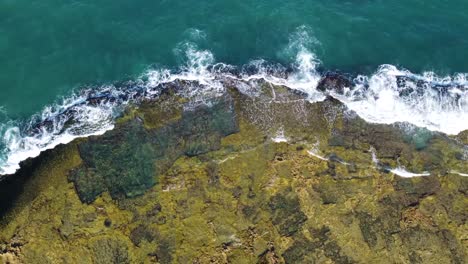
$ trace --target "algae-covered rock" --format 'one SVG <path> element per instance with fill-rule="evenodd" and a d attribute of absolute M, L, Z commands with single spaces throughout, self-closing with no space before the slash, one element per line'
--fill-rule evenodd
<path fill-rule="evenodd" d="M 299 236 L 292 246 L 285 251 L 283 255 L 285 263 L 300 263 L 309 262 L 313 263 L 331 261 L 334 263 L 354 263 L 354 261 L 342 253 L 339 245 L 334 241 L 330 241 L 329 237 L 330 231 L 329 227 L 324 226 L 319 229 L 312 229 L 309 231 L 312 239 L 308 239 L 302 236 Z"/>
<path fill-rule="evenodd" d="M 119 125 L 118 129 L 113 130 L 100 137 L 91 138 L 86 142 L 80 145 L 80 154 L 84 162 L 83 166 L 72 172 L 69 178 L 74 183 L 82 201 L 90 203 L 100 194 L 108 190 L 113 198 L 138 196 L 151 187 L 157 182 L 157 176 L 165 171 L 175 159 L 184 154 L 190 156 L 202 154 L 219 148 L 221 138 L 237 131 L 237 126 L 230 99 L 226 97 L 216 101 L 212 107 L 202 105 L 183 112 L 180 119 L 171 121 L 164 127 L 152 129 L 147 129 L 140 118 L 133 119 Z M 148 113 L 142 117 L 148 118 Z"/>
<path fill-rule="evenodd" d="M 297 232 L 308 218 L 305 215 L 300 209 L 299 201 L 298 199 L 291 190 L 286 190 L 284 195 L 278 194 L 270 198 L 269 207 L 272 212 L 273 217 L 272 220 L 273 224 L 277 225 L 279 229 L 279 233 L 284 236 L 290 236 Z"/>
<path fill-rule="evenodd" d="M 462 176 L 468 168 L 465 157 L 467 147 L 460 137 L 451 137 L 402 124 L 388 125 L 367 123 L 334 99 L 329 98 L 322 102 L 311 103 L 301 94 L 259 80 L 255 97 L 231 87 L 223 96 L 211 98 L 203 103 L 179 96 L 176 91 L 189 83 L 177 82 L 177 87 L 163 92 L 160 97 L 129 108 L 117 122 L 115 129 L 103 135 L 82 139 L 47 152 L 36 159 L 25 162 L 16 177 L 0 183 L 0 197 L 7 201 L 1 211 L 0 240 L 0 260 L 23 263 L 466 263 L 468 246 L 468 178 Z M 330 75 L 320 83 L 323 90 L 339 92 L 347 85 L 348 79 Z M 405 170 L 409 176 L 413 172 L 423 177 L 402 177 L 394 173 Z"/>
<path fill-rule="evenodd" d="M 117 238 L 112 238 L 104 237 L 102 238 L 97 238 L 90 242 L 90 247 L 93 254 L 94 259 L 95 263 L 103 264 L 120 263 L 124 264 L 131 263 L 131 259 L 128 252 L 128 247 L 124 242 Z"/>
<path fill-rule="evenodd" d="M 91 139 L 87 142 L 80 145 L 80 154 L 84 162 L 84 166 L 76 170 L 70 174 L 70 180 L 74 182 L 77 190 L 81 198 L 84 202 L 92 202 L 100 194 L 105 191 L 109 191 L 112 196 L 116 198 L 123 195 L 130 197 L 137 195 L 141 195 L 143 191 L 151 187 L 155 182 L 155 170 L 153 154 L 155 151 L 154 145 L 150 144 L 148 134 L 143 127 L 136 119 L 127 123 L 118 130 L 111 131 L 99 139 Z"/>

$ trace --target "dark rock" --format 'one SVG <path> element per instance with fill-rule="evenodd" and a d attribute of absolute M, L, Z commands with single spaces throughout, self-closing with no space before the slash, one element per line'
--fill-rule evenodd
<path fill-rule="evenodd" d="M 343 136 L 339 135 L 335 135 L 331 137 L 330 138 L 328 141 L 328 145 L 333 147 L 340 146 L 345 146 L 345 141 Z"/>
<path fill-rule="evenodd" d="M 113 198 L 128 197 L 133 197 L 141 194 L 147 189 L 155 184 L 154 173 L 155 169 L 154 162 L 154 145 L 150 144 L 149 137 L 147 133 L 139 122 L 133 121 L 118 129 L 114 130 L 98 139 L 92 139 L 80 145 L 80 153 L 84 162 L 84 166 L 70 175 L 70 180 L 74 182 L 79 195 L 82 201 L 89 203 L 93 201 L 101 193 L 108 190 Z"/>
<path fill-rule="evenodd" d="M 335 241 L 331 241 L 329 237 L 330 231 L 328 227 L 324 226 L 319 229 L 313 229 L 309 230 L 312 238 L 311 240 L 307 239 L 303 235 L 295 236 L 293 245 L 285 251 L 282 255 L 286 263 L 317 263 L 317 254 L 319 250 L 323 251 L 326 257 L 330 258 L 334 263 L 355 263 L 352 259 L 347 256 L 342 254 L 341 248 Z"/>
<path fill-rule="evenodd" d="M 308 240 L 305 237 L 301 236 L 295 238 L 293 245 L 286 250 L 282 255 L 284 259 L 285 263 L 289 264 L 298 263 L 303 263 L 307 262 L 312 263 L 316 262 L 315 254 L 317 253 L 315 251 L 322 246 L 323 242 L 312 242 Z"/>
<path fill-rule="evenodd" d="M 439 234 L 439 235 L 445 242 L 444 244 L 447 246 L 451 253 L 453 262 L 458 264 L 466 263 L 467 257 L 468 257 L 466 252 L 463 248 L 458 242 L 455 236 L 448 230 L 444 229 Z"/>
<path fill-rule="evenodd" d="M 255 207 L 251 206 L 243 206 L 241 210 L 244 215 L 248 218 L 250 219 L 251 218 L 257 213 L 257 209 Z"/>
<path fill-rule="evenodd" d="M 456 152 L 454 155 L 456 159 L 461 161 L 464 160 L 464 154 L 461 152 Z"/>
<path fill-rule="evenodd" d="M 122 264 L 131 263 L 130 257 L 128 253 L 128 248 L 126 244 L 118 239 L 114 238 L 109 238 L 101 238 L 95 241 L 91 245 L 91 247 L 95 261 L 95 263 L 120 263 Z"/>
<path fill-rule="evenodd" d="M 160 225 L 165 224 L 166 222 L 166 217 L 164 216 L 160 216 L 156 219 L 156 223 Z"/>
<path fill-rule="evenodd" d="M 274 196 L 270 199 L 269 206 L 270 211 L 273 215 L 272 220 L 273 224 L 277 225 L 280 234 L 284 236 L 290 236 L 297 232 L 302 226 L 307 219 L 306 215 L 300 210 L 300 206 L 298 198 L 291 191 L 286 194 L 278 194 Z"/>
<path fill-rule="evenodd" d="M 107 218 L 106 218 L 104 222 L 104 224 L 106 227 L 110 227 L 112 224 L 112 223 L 111 219 Z"/>
<path fill-rule="evenodd" d="M 95 198 L 108 189 L 102 176 L 96 174 L 95 171 L 96 170 L 88 169 L 85 167 L 81 167 L 70 172 L 68 179 L 73 182 L 77 193 L 81 201 L 86 203 L 90 203 L 95 200 Z"/>
<path fill-rule="evenodd" d="M 371 248 L 376 246 L 377 242 L 377 234 L 382 231 L 382 226 L 380 222 L 381 221 L 374 220 L 372 216 L 372 215 L 369 214 L 365 212 L 360 212 L 356 214 L 359 221 L 359 226 L 361 230 L 361 232 L 365 241 Z"/>
<path fill-rule="evenodd" d="M 241 196 L 242 192 L 242 187 L 238 186 L 237 187 L 233 189 L 233 197 L 237 199 Z"/>
<path fill-rule="evenodd" d="M 348 173 L 357 173 L 358 171 L 357 165 L 355 163 L 351 163 L 347 165 Z"/>
<path fill-rule="evenodd" d="M 339 94 L 343 94 L 344 90 L 344 88 L 352 88 L 353 86 L 353 82 L 348 78 L 342 74 L 337 73 L 333 72 L 328 72 L 319 82 L 317 89 L 323 92 L 329 91 L 333 91 L 339 93 Z"/>
<path fill-rule="evenodd" d="M 279 258 L 276 254 L 275 249 L 274 247 L 271 247 L 265 251 L 261 254 L 260 255 L 257 263 L 260 264 L 269 264 L 280 263 Z"/>
<path fill-rule="evenodd" d="M 147 226 L 143 225 L 140 225 L 131 231 L 129 238 L 130 236 L 130 239 L 134 245 L 139 246 L 142 241 L 144 240 L 150 242 L 151 242 L 155 239 L 155 235 Z"/>
<path fill-rule="evenodd" d="M 162 208 L 160 204 L 158 202 L 153 208 L 146 213 L 146 216 L 150 218 L 158 215 L 162 210 Z"/>
<path fill-rule="evenodd" d="M 159 263 L 172 263 L 173 258 L 172 255 L 176 248 L 176 245 L 173 239 L 163 238 L 162 239 L 158 241 L 158 246 L 156 250 L 156 251 L 152 254 L 156 256 Z"/>
<path fill-rule="evenodd" d="M 451 232 L 447 230 L 442 230 L 436 231 L 424 229 L 420 227 L 413 227 L 415 228 L 410 228 L 401 233 L 401 237 L 404 244 L 409 250 L 408 259 L 415 261 L 421 261 L 418 263 L 425 263 L 424 258 L 427 262 L 427 256 L 420 255 L 418 252 L 430 251 L 432 256 L 443 256 L 448 254 L 453 263 L 466 263 L 466 254 L 461 245 L 457 241 Z"/>
<path fill-rule="evenodd" d="M 339 264 L 343 264 L 356 263 L 347 256 L 342 254 L 341 251 L 341 247 L 334 241 L 330 241 L 324 245 L 324 251 L 325 255 L 331 259 L 335 263 Z"/>
<path fill-rule="evenodd" d="M 73 182 L 80 198 L 83 202 L 90 203 L 103 192 L 108 191 L 113 199 L 138 196 L 157 182 L 157 175 L 162 173 L 179 157 L 183 155 L 193 156 L 202 154 L 219 148 L 221 138 L 237 131 L 237 124 L 231 100 L 227 97 L 214 102 L 212 107 L 202 106 L 184 112 L 180 120 L 174 121 L 166 126 L 153 130 L 146 129 L 142 123 L 135 119 L 124 123 L 100 137 L 91 138 L 79 146 L 80 154 L 84 162 L 83 166 L 70 174 L 69 180 Z"/>
<path fill-rule="evenodd" d="M 434 177 L 407 178 L 402 178 L 398 177 L 394 183 L 394 187 L 396 191 L 402 192 L 406 195 L 414 195 L 420 199 L 430 195 L 434 194 L 439 190 L 441 186 L 438 178 Z"/>
<path fill-rule="evenodd" d="M 349 198 L 354 196 L 357 193 L 362 192 L 362 188 L 358 188 L 360 184 L 366 184 L 367 180 L 362 180 L 358 182 L 353 181 L 343 180 L 330 174 L 330 167 L 327 171 L 328 176 L 323 176 L 320 181 L 313 185 L 313 189 L 319 194 L 323 204 L 327 205 L 340 203 Z M 333 164 L 332 162 L 328 164 Z"/>
<path fill-rule="evenodd" d="M 209 179 L 210 184 L 215 184 L 216 186 L 219 182 L 219 171 L 218 164 L 215 162 L 211 161 L 210 163 L 209 161 L 205 169 Z"/>
<path fill-rule="evenodd" d="M 333 162 L 344 163 L 344 160 L 334 153 L 331 153 L 328 157 L 329 161 Z"/>

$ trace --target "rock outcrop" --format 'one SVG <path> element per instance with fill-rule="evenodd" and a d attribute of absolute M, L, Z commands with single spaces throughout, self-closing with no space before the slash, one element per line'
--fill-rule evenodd
<path fill-rule="evenodd" d="M 44 153 L 39 158 L 26 162 L 17 174 L 0 183 L 0 197 L 4 202 L 0 232 L 0 257 L 4 262 L 17 263 L 466 263 L 468 244 L 468 178 L 454 172 L 468 172 L 468 165 L 464 157 L 467 147 L 462 135 L 458 139 L 401 124 L 383 125 L 367 123 L 332 98 L 312 105 L 303 95 L 291 92 L 286 88 L 262 84 L 257 97 L 249 97 L 230 87 L 223 96 L 209 99 L 210 106 L 191 102 L 170 93 L 128 110 L 118 121 L 115 129 L 103 135 L 75 141 Z M 430 176 L 405 178 L 392 173 L 393 167 Z M 330 85 L 346 86 L 346 79 L 322 81 L 325 90 L 333 89 Z"/>

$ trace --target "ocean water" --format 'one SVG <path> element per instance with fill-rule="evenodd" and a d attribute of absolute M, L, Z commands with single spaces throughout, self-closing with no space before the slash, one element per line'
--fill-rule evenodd
<path fill-rule="evenodd" d="M 262 79 L 308 93 L 310 102 L 323 100 L 327 94 L 317 91 L 316 87 L 322 73 L 329 70 L 349 73 L 354 80 L 353 86 L 341 93 L 330 91 L 328 95 L 332 95 L 369 122 L 384 123 L 404 122 L 449 134 L 456 134 L 468 128 L 468 22 L 468 2 L 459 0 L 446 1 L 422 0 L 279 1 L 253 0 L 246 1 L 138 0 L 132 1 L 0 0 L 0 174 L 14 173 L 20 161 L 37 155 L 44 150 L 80 137 L 103 133 L 112 128 L 114 118 L 126 103 L 157 95 L 159 84 L 179 79 L 194 81 L 193 89 L 185 91 L 186 96 L 204 98 L 222 93 L 225 81 L 236 82 L 241 90 L 254 96 L 256 81 Z M 131 81 L 124 85 L 115 84 L 126 80 Z M 100 104 L 89 103 L 97 98 Z"/>

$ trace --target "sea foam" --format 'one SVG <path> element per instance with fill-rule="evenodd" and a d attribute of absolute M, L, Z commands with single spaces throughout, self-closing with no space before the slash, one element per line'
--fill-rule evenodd
<path fill-rule="evenodd" d="M 359 75 L 354 78 L 352 87 L 345 87 L 343 92 L 333 91 L 321 92 L 317 88 L 322 76 L 317 69 L 320 65 L 318 58 L 304 43 L 307 39 L 307 34 L 300 34 L 300 41 L 292 41 L 287 49 L 296 51 L 292 64 L 287 67 L 262 60 L 254 60 L 240 68 L 222 63 L 217 63 L 211 51 L 198 49 L 194 43 L 185 43 L 176 50 L 185 58 L 184 63 L 178 70 L 162 69 L 154 69 L 146 71 L 140 78 L 121 87 L 110 85 L 92 89 L 84 89 L 54 105 L 46 108 L 28 122 L 8 122 L 1 124 L 0 128 L 2 149 L 0 155 L 0 174 L 12 174 L 18 170 L 20 162 L 39 155 L 43 151 L 71 141 L 76 138 L 102 134 L 114 127 L 114 122 L 126 105 L 159 96 L 162 85 L 180 80 L 185 81 L 179 93 L 197 103 L 208 103 L 210 98 L 222 95 L 226 88 L 226 83 L 233 84 L 243 93 L 249 96 L 256 96 L 259 81 L 288 87 L 307 95 L 309 102 L 323 101 L 328 96 L 335 97 L 368 122 L 389 124 L 397 122 L 405 122 L 434 131 L 450 134 L 456 134 L 468 128 L 468 83 L 466 74 L 460 74 L 450 77 L 439 77 L 433 73 L 415 74 L 391 65 L 383 65 L 369 76 Z M 407 176 L 411 175 L 400 169 L 395 169 L 393 173 Z"/>

